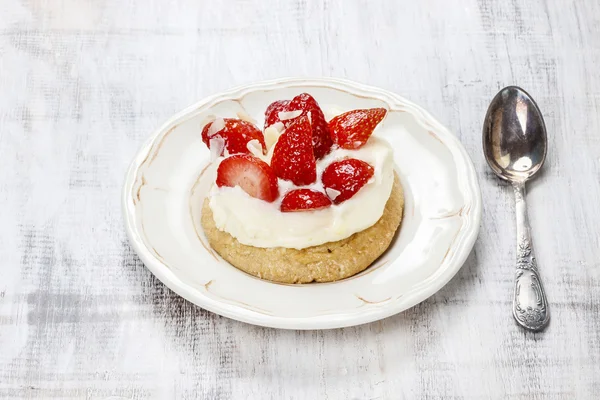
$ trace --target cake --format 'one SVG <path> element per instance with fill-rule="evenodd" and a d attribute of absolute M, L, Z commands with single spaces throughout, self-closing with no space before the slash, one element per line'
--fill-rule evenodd
<path fill-rule="evenodd" d="M 311 95 L 303 93 L 290 100 L 278 100 L 266 109 L 264 127 L 262 131 L 248 118 L 212 118 L 203 125 L 202 139 L 209 149 L 217 172 L 215 182 L 202 207 L 201 224 L 210 245 L 221 257 L 237 268 L 262 279 L 283 283 L 331 282 L 352 276 L 368 268 L 389 246 L 401 222 L 404 204 L 402 187 L 394 169 L 391 145 L 373 133 L 386 116 L 387 110 L 383 108 L 351 110 L 335 116 L 327 121 L 319 105 Z"/>

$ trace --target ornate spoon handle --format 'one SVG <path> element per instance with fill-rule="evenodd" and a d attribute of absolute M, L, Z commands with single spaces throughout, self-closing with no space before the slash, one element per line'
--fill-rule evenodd
<path fill-rule="evenodd" d="M 547 325 L 550 317 L 547 300 L 537 268 L 535 256 L 531 242 L 530 227 L 528 219 L 525 198 L 525 187 L 524 183 L 515 183 L 514 186 L 516 205 L 517 239 L 518 237 L 517 250 L 516 279 L 515 284 L 513 306 L 513 314 L 517 322 L 523 327 L 530 330 L 537 331 L 544 329 Z"/>

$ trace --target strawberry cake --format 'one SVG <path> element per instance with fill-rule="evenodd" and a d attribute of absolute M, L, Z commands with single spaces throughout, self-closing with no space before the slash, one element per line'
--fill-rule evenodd
<path fill-rule="evenodd" d="M 349 277 L 366 269 L 388 248 L 401 222 L 404 203 L 402 188 L 394 169 L 391 146 L 384 140 L 373 134 L 378 124 L 385 118 L 387 111 L 383 108 L 353 110 L 336 115 L 328 121 L 315 99 L 306 92 L 291 99 L 274 102 L 266 109 L 264 131 L 258 129 L 250 118 L 211 118 L 202 129 L 202 140 L 210 149 L 216 171 L 215 182 L 203 205 L 201 222 L 211 247 L 235 267 L 260 278 L 285 283 L 329 282 Z"/>

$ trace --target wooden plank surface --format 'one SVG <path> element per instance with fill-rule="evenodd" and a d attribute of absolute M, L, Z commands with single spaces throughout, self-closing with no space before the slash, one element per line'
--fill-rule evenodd
<path fill-rule="evenodd" d="M 489 0 L 354 1 L 312 0 L 279 1 L 107 0 L 3 0 L 0 4 L 0 398 L 251 399 L 597 399 L 600 393 L 600 3 L 596 0 L 499 1 Z M 352 328 L 315 332 L 281 331 L 250 326 L 210 314 L 179 298 L 150 274 L 129 247 L 122 225 L 119 194 L 126 166 L 149 133 L 170 115 L 202 97 L 247 82 L 294 75 L 343 77 L 393 90 L 428 109 L 460 138 L 473 160 L 479 175 L 484 205 L 480 237 L 465 266 L 443 290 L 411 310 L 379 322 Z M 552 323 L 544 333 L 525 333 L 513 323 L 510 311 L 514 258 L 514 216 L 512 192 L 488 171 L 481 152 L 481 126 L 487 105 L 498 89 L 511 83 L 523 86 L 536 98 L 546 118 L 550 142 L 547 167 L 529 188 L 528 200 L 538 261 L 551 305 Z"/>

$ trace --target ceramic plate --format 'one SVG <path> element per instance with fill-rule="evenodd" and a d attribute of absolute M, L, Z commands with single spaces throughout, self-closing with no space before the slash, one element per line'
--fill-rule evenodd
<path fill-rule="evenodd" d="M 399 96 L 383 90 L 343 80 L 294 78 L 258 83 L 237 88 L 205 99 L 174 116 L 154 133 L 135 158 L 126 175 L 122 200 L 126 229 L 133 246 L 147 267 L 167 286 L 183 297 L 201 307 L 224 316 L 256 325 L 293 329 L 324 329 L 355 325 L 382 319 L 412 307 L 435 293 L 455 275 L 466 259 L 477 237 L 481 213 L 481 199 L 474 167 L 463 147 L 453 135 L 424 110 Z M 262 127 L 264 109 L 277 99 L 289 99 L 302 92 L 312 93 L 324 110 L 334 108 L 345 110 L 385 106 L 390 112 L 375 134 L 386 139 L 393 145 L 396 167 L 405 191 L 405 214 L 399 232 L 388 250 L 367 271 L 338 282 L 301 285 L 276 284 L 245 274 L 220 258 L 210 247 L 199 222 L 202 202 L 214 177 L 213 168 L 208 168 L 210 153 L 201 140 L 202 123 L 209 114 L 234 118 L 237 112 L 245 111 Z"/>

